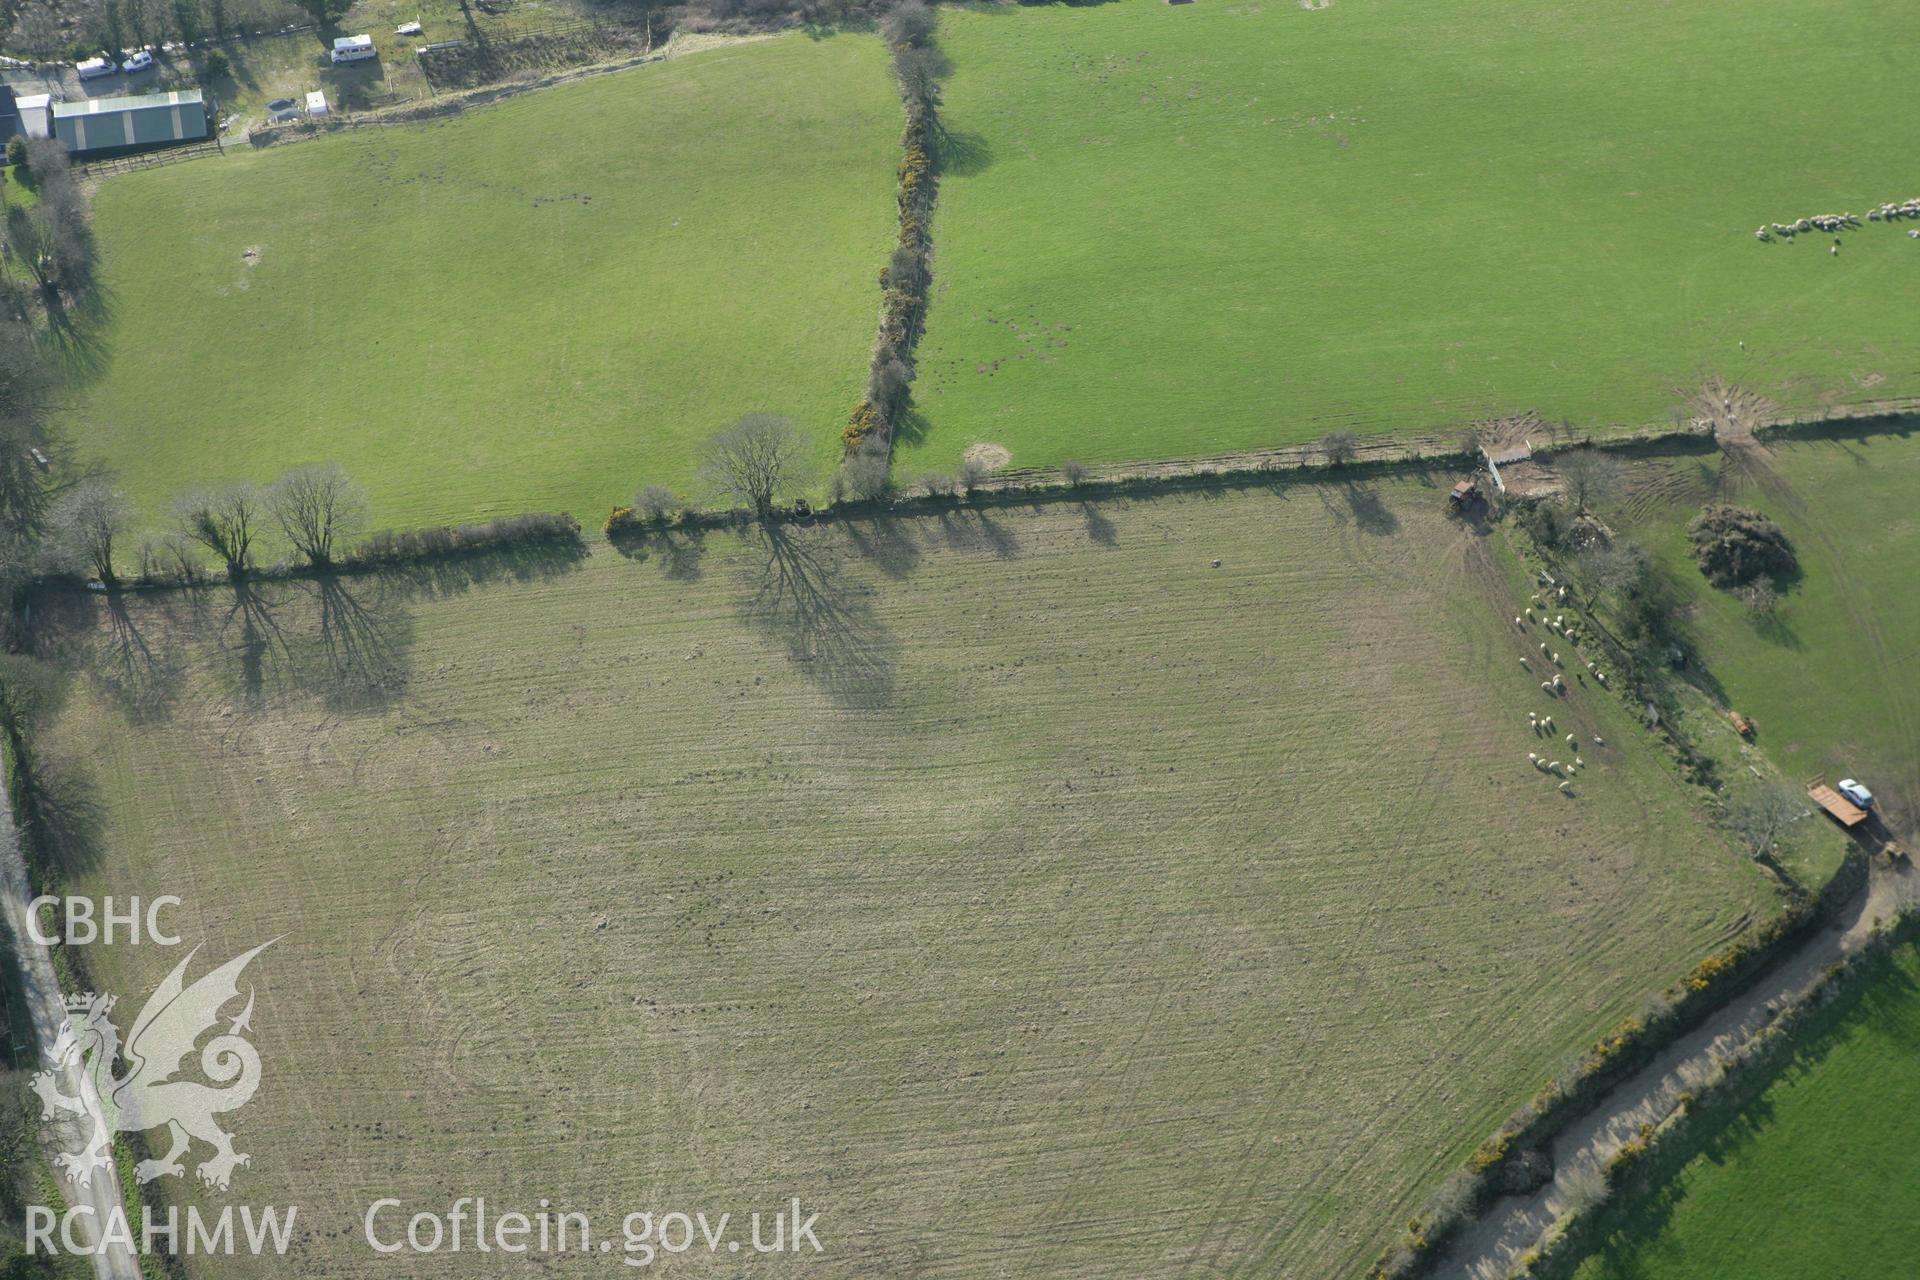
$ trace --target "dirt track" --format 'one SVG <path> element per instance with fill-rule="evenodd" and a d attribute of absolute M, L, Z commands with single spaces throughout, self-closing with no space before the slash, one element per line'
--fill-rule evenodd
<path fill-rule="evenodd" d="M 7 795 L 0 789 L 0 907 L 13 938 L 24 997 L 31 1014 L 39 1058 L 43 1064 L 54 1061 L 55 1044 L 67 1022 L 63 994 L 47 950 L 33 941 L 26 928 L 27 908 L 33 895 Z M 62 1176 L 58 1188 L 67 1205 L 91 1207 L 94 1217 L 75 1219 L 75 1235 L 91 1245 L 100 1239 L 100 1226 L 112 1208 L 126 1204 L 116 1165 L 109 1164 L 84 1187 Z M 93 1255 L 96 1274 L 104 1280 L 141 1280 L 138 1258 L 123 1238 Z M 102 1108 L 88 1073 L 63 1068 L 60 1083 L 64 1094 L 89 1099 L 91 1112 L 98 1116 Z M 84 1133 L 63 1134 L 66 1149 L 77 1149 Z"/>
<path fill-rule="evenodd" d="M 1678 1096 L 1711 1076 L 1715 1057 L 1725 1057 L 1773 1020 L 1781 1008 L 1800 997 L 1827 966 L 1859 950 L 1877 923 L 1920 906 L 1920 875 L 1910 862 L 1875 862 L 1867 888 L 1843 911 L 1836 924 L 1820 931 L 1745 994 L 1600 1100 L 1593 1109 L 1563 1130 L 1550 1146 L 1556 1176 L 1531 1195 L 1502 1197 L 1453 1242 L 1434 1274 L 1461 1280 L 1494 1280 L 1508 1275 L 1517 1256 L 1536 1245 L 1553 1221 L 1577 1202 L 1577 1188 L 1591 1184 L 1617 1150 L 1646 1124 L 1660 1122 L 1676 1108 Z"/>

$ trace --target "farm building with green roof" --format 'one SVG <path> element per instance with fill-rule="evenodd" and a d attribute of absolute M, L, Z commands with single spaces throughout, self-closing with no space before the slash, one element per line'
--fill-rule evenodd
<path fill-rule="evenodd" d="M 97 98 L 51 105 L 53 134 L 74 154 L 140 149 L 200 140 L 209 136 L 208 116 L 199 88 L 147 95 Z"/>

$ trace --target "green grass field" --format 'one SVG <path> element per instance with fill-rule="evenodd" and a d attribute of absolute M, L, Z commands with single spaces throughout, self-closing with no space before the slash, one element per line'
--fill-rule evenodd
<path fill-rule="evenodd" d="M 1920 833 L 1920 600 L 1912 589 L 1915 563 L 1920 563 L 1920 525 L 1911 496 L 1920 489 L 1920 438 L 1907 434 L 1856 435 L 1776 443 L 1760 468 L 1724 466 L 1718 454 L 1638 464 L 1627 493 L 1607 518 L 1654 549 L 1675 579 L 1693 592 L 1685 623 L 1728 704 L 1756 721 L 1758 745 L 1790 775 L 1857 776 L 1873 789 L 1891 826 L 1910 837 Z M 1703 504 L 1721 499 L 1763 511 L 1782 525 L 1795 547 L 1803 573 L 1786 591 L 1776 619 L 1752 620 L 1736 595 L 1707 585 L 1693 561 L 1684 529 Z"/>
<path fill-rule="evenodd" d="M 400 527 L 531 509 L 569 509 L 592 523 L 644 483 L 688 484 L 698 440 L 746 411 L 787 412 L 818 436 L 823 464 L 860 389 L 873 332 L 877 271 L 889 251 L 900 111 L 879 41 L 867 35 L 796 37 L 731 47 L 524 97 L 441 122 L 375 129 L 109 178 L 95 197 L 111 320 L 97 337 L 99 374 L 80 390 L 70 425 L 84 455 L 104 459 L 157 522 L 173 492 L 200 481 L 269 480 L 289 463 L 338 460 L 370 489 L 375 522 Z"/>
<path fill-rule="evenodd" d="M 1920 1251 L 1920 1219 L 1912 1210 L 1920 1182 L 1920 1038 L 1920 952 L 1908 944 L 1887 973 L 1815 1027 L 1782 1076 L 1656 1196 L 1633 1228 L 1617 1234 L 1577 1272 L 1579 1280 L 1674 1280 L 1711 1275 L 1773 1280 L 1839 1275 L 1865 1280 L 1907 1278 Z"/>
<path fill-rule="evenodd" d="M 252 970 L 266 1083 L 242 1119 L 240 1199 L 303 1205 L 303 1274 L 388 1275 L 360 1240 L 359 1213 L 380 1194 L 443 1210 L 456 1194 L 485 1194 L 496 1208 L 545 1196 L 603 1218 L 633 1209 L 763 1210 L 796 1194 L 824 1213 L 814 1275 L 1357 1275 L 1445 1172 L 1560 1061 L 1774 902 L 1618 704 L 1579 681 L 1554 710 L 1567 731 L 1605 736 L 1570 798 L 1527 764 L 1526 712 L 1543 702 L 1519 655 L 1503 544 L 1445 520 L 1437 480 L 948 513 L 791 532 L 775 544 L 718 533 L 565 564 L 456 565 L 414 574 L 136 598 L 121 613 L 89 595 L 42 607 L 40 641 L 75 677 L 39 756 L 78 817 L 64 854 L 80 891 L 181 895 L 180 931 L 213 959 L 286 935 Z M 177 957 L 117 946 L 91 956 L 104 987 L 143 994 Z M 489 1259 L 410 1257 L 413 1276 L 488 1274 Z M 245 1265 L 197 1260 L 196 1276 L 252 1275 Z"/>
<path fill-rule="evenodd" d="M 922 417 L 900 459 L 908 471 L 951 468 L 970 442 L 1001 443 L 1019 466 L 1199 455 L 1311 440 L 1332 429 L 1414 432 L 1531 410 L 1588 427 L 1665 422 L 1708 373 L 1744 381 L 1791 408 L 1920 393 L 1920 347 L 1908 318 L 1920 302 L 1920 246 L 1897 227 L 1867 222 L 1834 258 L 1823 235 L 1769 247 L 1753 240 L 1756 225 L 1912 197 L 1920 121 L 1894 109 L 1911 69 L 1888 39 L 1909 16 L 1898 0 L 1870 0 L 1818 13 L 1793 0 L 1759 0 L 1738 10 L 1646 0 L 1591 7 L 1480 0 L 1333 0 L 1333 4 L 1124 1 L 1102 5 L 984 6 L 944 13 L 941 41 L 955 64 L 942 117 L 961 143 L 940 188 L 935 295 L 915 393 Z"/>

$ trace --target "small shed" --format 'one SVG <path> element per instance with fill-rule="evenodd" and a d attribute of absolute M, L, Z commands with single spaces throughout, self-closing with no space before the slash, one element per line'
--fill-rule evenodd
<path fill-rule="evenodd" d="M 324 92 L 316 90 L 306 94 L 306 110 L 309 118 L 317 118 L 324 117 L 330 112 Z"/>
<path fill-rule="evenodd" d="M 110 152 L 153 148 L 210 137 L 206 108 L 199 88 L 156 94 L 119 97 L 106 97 L 54 104 L 51 108 L 53 135 L 75 154 Z"/>
<path fill-rule="evenodd" d="M 18 127 L 21 134 L 29 138 L 51 138 L 52 134 L 52 108 L 53 100 L 50 94 L 42 93 L 17 96 L 15 103 L 18 114 Z"/>

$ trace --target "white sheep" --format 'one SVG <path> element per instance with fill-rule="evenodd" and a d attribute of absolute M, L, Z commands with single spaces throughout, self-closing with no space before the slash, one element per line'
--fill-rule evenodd
<path fill-rule="evenodd" d="M 1596 667 L 1596 663 L 1590 659 L 1586 664 L 1587 669 L 1591 672 L 1595 671 Z"/>
<path fill-rule="evenodd" d="M 1554 665 L 1559 666 L 1561 661 L 1560 656 L 1556 651 L 1551 654 L 1551 660 Z"/>
<path fill-rule="evenodd" d="M 1557 788 L 1562 794 L 1571 794 L 1572 789 L 1570 782 L 1562 781 Z"/>
<path fill-rule="evenodd" d="M 1593 741 L 1596 746 L 1604 746 L 1604 741 L 1602 737 L 1598 735 L 1593 735 Z"/>
<path fill-rule="evenodd" d="M 1576 767 L 1584 768 L 1584 760 L 1580 757 L 1576 756 L 1574 763 Z"/>
<path fill-rule="evenodd" d="M 1543 726 L 1550 731 L 1553 729 L 1553 718 L 1550 714 L 1543 718 Z"/>
<path fill-rule="evenodd" d="M 1575 743 L 1576 739 L 1574 734 L 1569 733 L 1565 739 L 1568 745 L 1572 745 Z"/>
<path fill-rule="evenodd" d="M 1551 682 L 1542 681 L 1541 686 L 1542 690 L 1551 693 L 1553 688 Z"/>
<path fill-rule="evenodd" d="M 1551 761 L 1548 766 L 1549 771 L 1557 773 L 1562 769 L 1562 764 L 1558 761 Z"/>
<path fill-rule="evenodd" d="M 1519 616 L 1515 616 L 1513 620 L 1514 625 L 1518 627 L 1523 625 L 1523 619 Z"/>
<path fill-rule="evenodd" d="M 1546 654 L 1550 652 L 1549 645 L 1545 642 L 1541 642 L 1539 646 L 1540 651 L 1542 654 Z"/>
<path fill-rule="evenodd" d="M 1595 674 L 1598 681 L 1604 686 L 1607 682 L 1607 677 L 1604 672 L 1595 671 Z"/>

